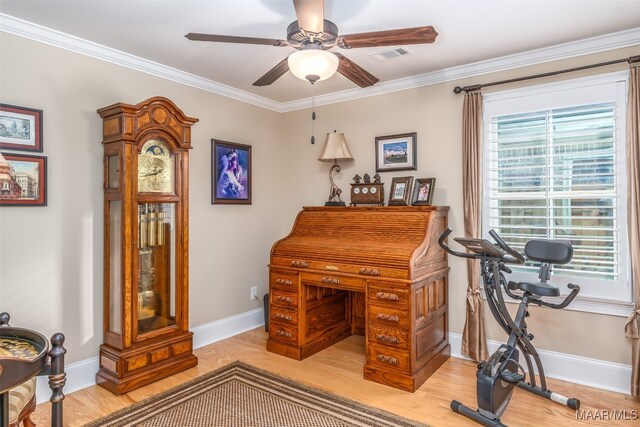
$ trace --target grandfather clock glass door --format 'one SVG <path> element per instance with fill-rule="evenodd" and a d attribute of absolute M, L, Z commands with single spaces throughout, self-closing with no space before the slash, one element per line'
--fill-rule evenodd
<path fill-rule="evenodd" d="M 174 222 L 175 212 L 174 203 L 138 203 L 139 219 L 137 285 L 138 335 L 164 328 L 176 324 L 176 307 L 175 258 L 171 255 L 175 253 L 175 226 Z"/>
<path fill-rule="evenodd" d="M 188 165 L 191 146 L 191 126 L 198 120 L 187 116 L 167 98 L 155 97 L 136 105 L 119 103 L 97 110 L 103 119 L 105 223 L 104 316 L 104 341 L 100 348 L 100 368 L 96 376 L 96 383 L 117 394 L 121 394 L 197 365 L 197 359 L 193 353 L 193 335 L 188 329 L 188 253 Z"/>
<path fill-rule="evenodd" d="M 173 199 L 177 201 L 175 184 L 176 158 L 167 143 L 161 139 L 153 138 L 143 143 L 138 156 L 138 233 L 137 246 L 138 250 L 137 275 L 137 336 L 175 325 L 176 321 L 175 238 L 175 203 L 160 201 Z"/>

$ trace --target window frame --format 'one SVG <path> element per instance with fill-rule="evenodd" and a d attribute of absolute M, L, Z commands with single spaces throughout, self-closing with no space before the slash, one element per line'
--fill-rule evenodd
<path fill-rule="evenodd" d="M 633 305 L 627 227 L 627 213 L 626 136 L 626 124 L 628 72 L 624 71 L 562 81 L 491 93 L 484 95 L 483 100 L 482 181 L 482 234 L 486 239 L 490 228 L 491 208 L 490 171 L 490 152 L 491 116 L 523 113 L 604 102 L 616 101 L 616 198 L 622 197 L 623 201 L 617 204 L 618 216 L 618 241 L 619 267 L 617 283 L 614 291 L 605 293 L 597 291 L 602 289 L 602 283 L 598 284 L 599 280 L 577 276 L 559 275 L 552 278 L 550 282 L 560 287 L 561 297 L 545 299 L 551 302 L 561 301 L 569 292 L 568 283 L 581 285 L 582 291 L 568 309 L 621 316 L 627 316 Z M 508 279 L 519 281 L 538 281 L 537 273 L 512 273 Z"/>

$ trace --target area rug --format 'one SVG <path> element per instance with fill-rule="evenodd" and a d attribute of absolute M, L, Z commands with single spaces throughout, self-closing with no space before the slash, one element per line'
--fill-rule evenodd
<path fill-rule="evenodd" d="M 86 427 L 129 426 L 156 427 L 311 427 L 360 427 L 364 426 L 389 427 L 429 427 L 423 424 L 310 387 L 240 362 L 234 362 L 181 385 L 90 423 Z"/>

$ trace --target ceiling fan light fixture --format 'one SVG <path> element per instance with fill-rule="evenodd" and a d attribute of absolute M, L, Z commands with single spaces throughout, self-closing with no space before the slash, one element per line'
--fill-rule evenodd
<path fill-rule="evenodd" d="M 292 53 L 288 58 L 288 66 L 292 73 L 299 79 L 311 81 L 312 76 L 313 82 L 325 80 L 334 75 L 337 70 L 339 63 L 338 57 L 332 53 L 320 49 L 309 48 Z"/>

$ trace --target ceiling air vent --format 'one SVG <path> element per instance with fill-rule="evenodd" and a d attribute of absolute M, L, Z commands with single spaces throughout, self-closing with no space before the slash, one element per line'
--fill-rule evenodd
<path fill-rule="evenodd" d="M 376 53 L 369 55 L 380 61 L 384 61 L 388 60 L 402 56 L 414 54 L 407 48 L 405 47 L 398 47 L 388 51 Z"/>

